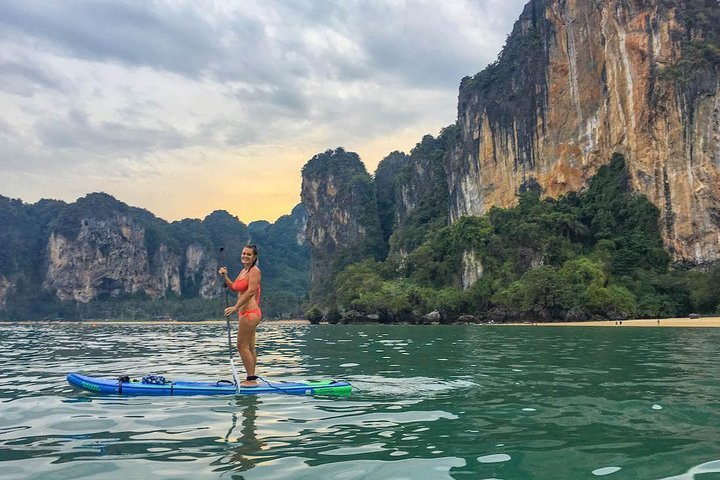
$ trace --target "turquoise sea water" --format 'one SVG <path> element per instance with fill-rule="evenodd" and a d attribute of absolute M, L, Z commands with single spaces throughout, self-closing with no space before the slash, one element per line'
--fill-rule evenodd
<path fill-rule="evenodd" d="M 1 479 L 118 478 L 216 479 L 591 479 L 720 479 L 720 329 L 560 327 L 263 325 L 258 331 L 261 375 L 274 379 L 340 378 L 350 380 L 357 389 L 350 397 L 328 398 L 278 395 L 223 397 L 103 397 L 73 389 L 65 381 L 66 372 L 77 371 L 103 376 L 161 374 L 173 379 L 230 379 L 224 325 L 86 325 L 0 325 L 0 473 Z"/>

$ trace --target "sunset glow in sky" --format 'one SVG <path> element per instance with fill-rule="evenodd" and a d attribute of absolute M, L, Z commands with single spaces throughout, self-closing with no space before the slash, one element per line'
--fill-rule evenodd
<path fill-rule="evenodd" d="M 301 167 L 315 154 L 339 146 L 358 153 L 371 174 L 384 156 L 395 150 L 409 152 L 427 133 L 434 135 L 455 121 L 460 78 L 475 74 L 494 61 L 526 0 L 361 1 L 343 0 L 173 1 L 137 2 L 113 0 L 47 1 L 7 0 L 0 4 L 0 194 L 33 203 L 44 197 L 72 202 L 90 192 L 104 191 L 133 206 L 145 208 L 163 219 L 202 218 L 215 209 L 225 209 L 245 222 L 261 219 L 273 221 L 300 202 Z"/>

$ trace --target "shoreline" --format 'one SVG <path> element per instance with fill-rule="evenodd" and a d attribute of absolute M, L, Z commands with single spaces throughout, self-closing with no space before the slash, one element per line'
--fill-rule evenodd
<path fill-rule="evenodd" d="M 720 316 L 691 319 L 686 317 L 678 318 L 644 319 L 632 319 L 620 321 L 609 320 L 599 321 L 571 322 L 519 322 L 497 323 L 452 323 L 447 325 L 470 325 L 494 327 L 509 327 L 513 326 L 528 327 L 540 326 L 545 327 L 650 327 L 713 328 L 720 328 Z M 176 321 L 139 320 L 135 321 L 127 320 L 91 320 L 77 321 L 39 320 L 37 321 L 0 321 L 0 326 L 5 325 L 88 325 L 96 327 L 102 325 L 226 325 L 226 320 Z M 265 320 L 259 325 L 311 325 L 310 321 L 303 319 L 280 319 L 276 320 Z"/>
<path fill-rule="evenodd" d="M 5 325 L 32 325 L 36 324 L 49 325 L 89 325 L 93 326 L 108 325 L 205 325 L 226 325 L 226 320 L 179 321 L 169 320 L 160 321 L 152 320 L 139 320 L 135 321 L 129 320 L 84 320 L 80 321 L 68 320 L 38 320 L 36 321 L 0 321 L 0 326 Z M 301 325 L 310 324 L 309 320 L 297 319 L 281 319 L 279 320 L 263 320 L 260 325 L 266 324 L 281 325 Z M 237 323 L 231 320 L 231 324 Z"/>
<path fill-rule="evenodd" d="M 684 317 L 680 318 L 642 319 L 636 319 L 624 320 L 619 323 L 613 320 L 599 321 L 575 322 L 548 322 L 526 323 L 505 323 L 485 324 L 491 326 L 539 326 L 564 327 L 568 326 L 607 327 L 621 328 L 622 327 L 672 327 L 695 328 L 699 327 L 704 328 L 716 328 L 720 327 L 720 317 L 704 317 L 693 319 Z"/>

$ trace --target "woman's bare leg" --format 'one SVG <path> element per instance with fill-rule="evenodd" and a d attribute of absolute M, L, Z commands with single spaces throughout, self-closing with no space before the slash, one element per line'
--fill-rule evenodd
<path fill-rule="evenodd" d="M 255 331 L 261 319 L 253 314 L 249 316 L 240 316 L 239 323 L 237 342 L 238 351 L 244 366 L 247 376 L 255 376 L 257 357 L 255 347 Z M 257 385 L 256 380 L 246 381 L 241 382 L 241 386 L 250 386 Z"/>
<path fill-rule="evenodd" d="M 256 328 L 254 328 L 252 333 L 252 337 L 250 345 L 252 354 L 255 364 L 256 366 L 257 362 L 256 341 Z"/>

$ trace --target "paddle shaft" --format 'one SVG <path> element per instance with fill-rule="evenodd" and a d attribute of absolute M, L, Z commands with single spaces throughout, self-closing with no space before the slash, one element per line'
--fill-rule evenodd
<path fill-rule="evenodd" d="M 227 331 L 228 343 L 228 348 L 231 367 L 233 378 L 234 383 L 235 381 L 236 388 L 239 388 L 239 382 L 238 375 L 236 369 L 234 365 L 232 344 L 231 333 L 231 329 L 230 325 L 229 316 L 225 315 Z M 225 297 L 225 308 L 229 307 L 229 303 L 228 290 L 227 285 L 223 276 L 223 285 Z M 223 263 L 223 255 L 224 249 L 222 246 L 220 249 L 220 263 Z"/>

